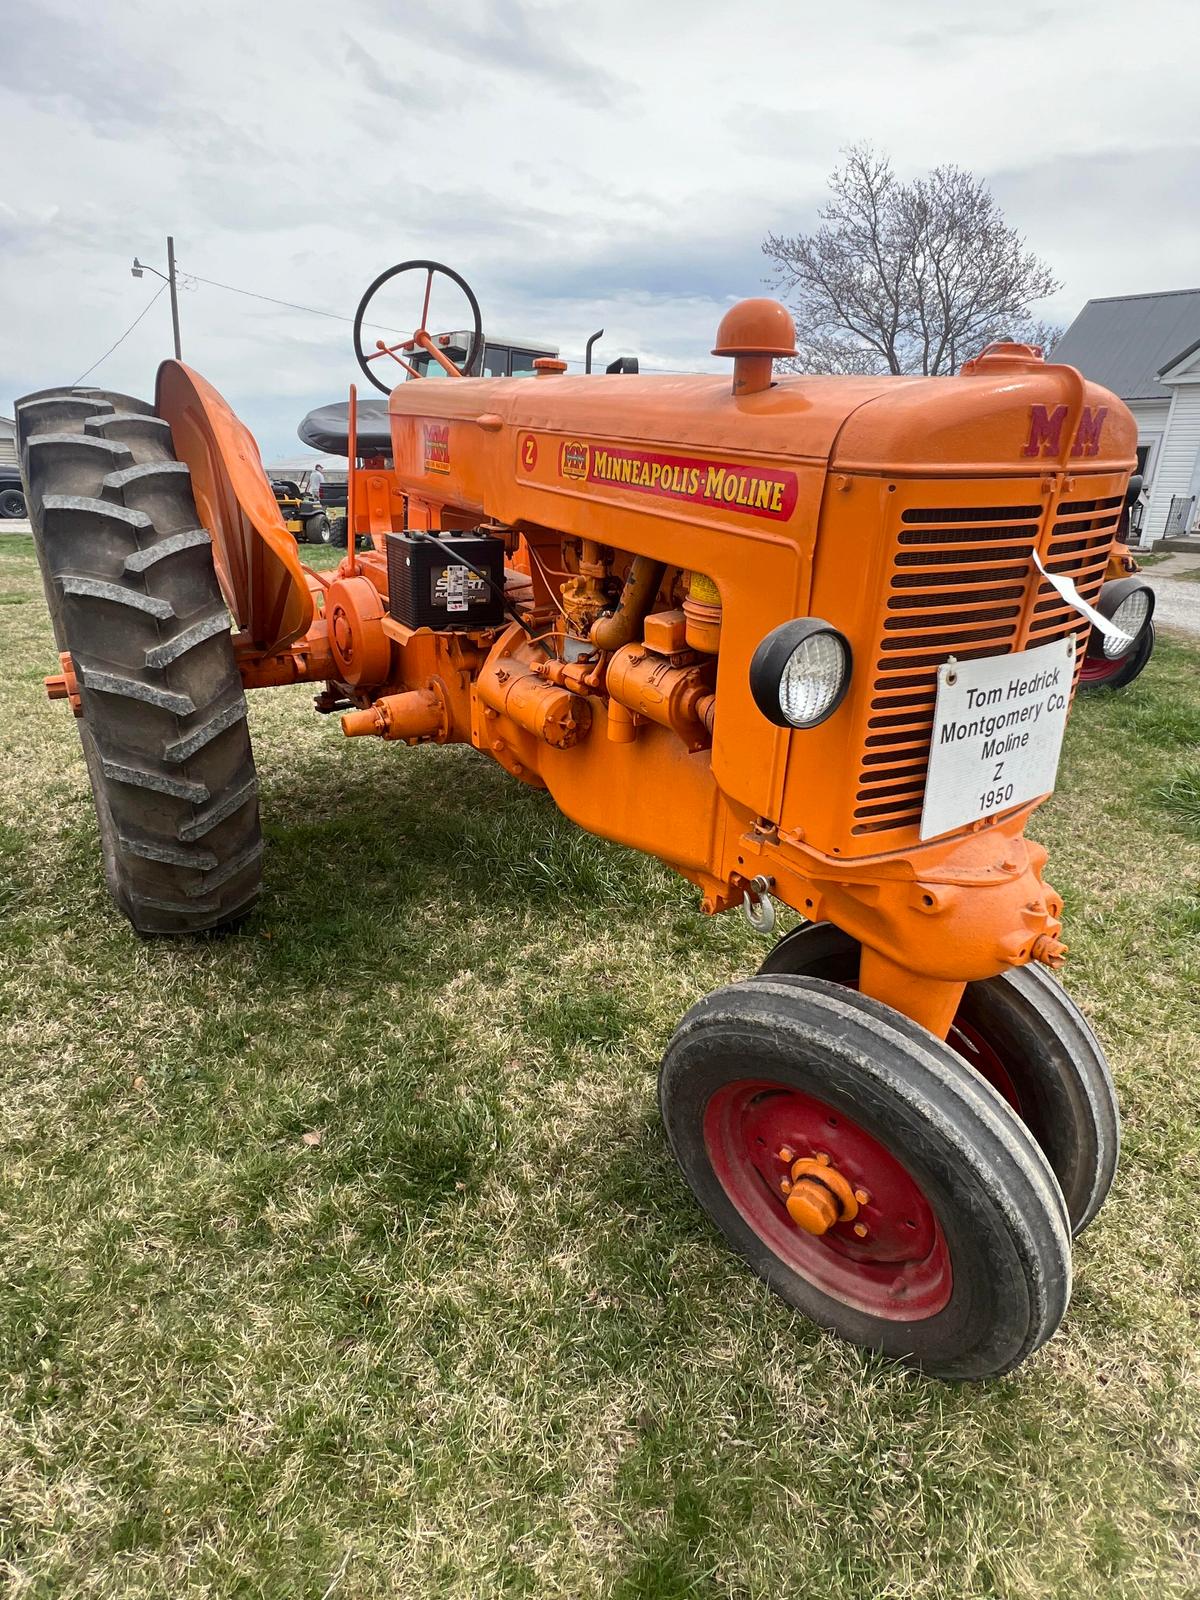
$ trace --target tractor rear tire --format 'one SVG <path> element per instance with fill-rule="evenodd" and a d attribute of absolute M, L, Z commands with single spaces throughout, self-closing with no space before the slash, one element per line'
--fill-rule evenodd
<path fill-rule="evenodd" d="M 187 467 L 175 459 L 169 425 L 144 402 L 98 390 L 66 389 L 28 396 L 16 404 L 18 440 L 34 537 L 59 650 L 68 655 L 78 683 L 80 735 L 95 802 L 106 882 L 112 898 L 141 936 L 193 934 L 229 927 L 245 919 L 260 890 L 263 845 L 245 699 L 207 530 L 199 525 Z"/>

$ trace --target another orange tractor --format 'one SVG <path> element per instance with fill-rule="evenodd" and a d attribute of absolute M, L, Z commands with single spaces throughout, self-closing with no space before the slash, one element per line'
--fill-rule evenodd
<path fill-rule="evenodd" d="M 827 1328 L 946 1378 L 984 1378 L 1010 1370 L 1052 1335 L 1069 1301 L 1072 1238 L 1096 1216 L 1117 1166 L 1118 1110 L 1101 1046 L 1049 970 L 1063 963 L 1062 900 L 1043 878 L 1047 852 L 1023 831 L 1053 787 L 1067 710 L 1092 633 L 1128 650 L 1150 621 L 1144 586 L 1100 595 L 1136 449 L 1135 425 L 1121 401 L 1022 344 L 991 345 L 954 378 L 773 377 L 795 336 L 785 308 L 761 298 L 732 306 L 716 334 L 733 376 L 567 376 L 562 361 L 542 359 L 532 380 L 462 377 L 422 318 L 411 340 L 357 351 L 371 379 L 420 350 L 452 380 L 388 385 L 388 450 L 361 449 L 352 389 L 343 448 L 351 461 L 347 552 L 335 573 L 302 566 L 249 433 L 201 375 L 176 360 L 162 364 L 154 406 L 96 389 L 51 389 L 18 402 L 19 447 L 62 667 L 47 686 L 77 712 L 110 893 L 141 934 L 182 934 L 238 924 L 258 895 L 262 846 L 244 690 L 309 681 L 349 735 L 406 744 L 468 742 L 596 834 L 658 856 L 695 885 L 707 914 L 740 907 L 766 932 L 778 900 L 805 919 L 773 947 L 756 976 L 713 992 L 684 1017 L 664 1054 L 659 1097 L 668 1140 L 699 1202 L 728 1241 L 783 1298 Z M 439 265 L 415 261 L 375 281 L 412 273 L 428 299 Z"/>

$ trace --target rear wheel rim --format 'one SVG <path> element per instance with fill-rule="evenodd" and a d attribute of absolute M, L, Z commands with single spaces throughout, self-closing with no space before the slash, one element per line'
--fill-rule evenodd
<path fill-rule="evenodd" d="M 783 1263 L 837 1302 L 890 1321 L 921 1322 L 943 1311 L 953 1292 L 950 1252 L 937 1215 L 923 1188 L 897 1156 L 844 1111 L 783 1084 L 760 1078 L 734 1079 L 713 1093 L 705 1109 L 703 1135 L 710 1164 L 724 1191 L 747 1225 Z M 801 1158 L 826 1153 L 835 1169 L 870 1196 L 857 1220 L 869 1230 L 860 1238 L 850 1221 L 838 1222 L 824 1235 L 807 1234 L 791 1220 L 780 1185 L 790 1167 L 777 1153 L 786 1148 Z"/>

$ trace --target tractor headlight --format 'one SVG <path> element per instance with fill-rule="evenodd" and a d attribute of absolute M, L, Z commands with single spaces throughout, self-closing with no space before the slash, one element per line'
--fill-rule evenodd
<path fill-rule="evenodd" d="M 1120 658 L 1128 654 L 1152 616 L 1155 602 L 1154 592 L 1137 578 L 1126 578 L 1104 585 L 1096 602 L 1096 609 L 1125 634 L 1125 638 L 1111 637 L 1094 628 L 1087 652 L 1094 657 L 1101 656 L 1110 660 Z"/>
<path fill-rule="evenodd" d="M 846 638 L 829 624 L 819 619 L 803 618 L 783 623 L 766 636 L 755 651 L 750 668 L 750 686 L 756 703 L 763 715 L 776 725 L 809 728 L 821 723 L 837 708 L 847 691 L 851 670 L 851 650 Z"/>

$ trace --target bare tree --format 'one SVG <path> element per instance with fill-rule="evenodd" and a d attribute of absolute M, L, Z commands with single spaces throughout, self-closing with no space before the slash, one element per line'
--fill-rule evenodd
<path fill-rule="evenodd" d="M 898 180 L 889 159 L 865 144 L 844 151 L 844 164 L 830 176 L 831 201 L 818 213 L 819 225 L 812 234 L 768 235 L 762 249 L 774 265 L 773 282 L 791 304 L 796 323 L 799 370 L 818 373 L 950 374 L 992 340 L 1007 338 L 1048 346 L 1060 330 L 1034 319 L 1029 308 L 1061 287 L 1054 275 L 1007 222 L 985 184 L 957 166 L 943 166 L 907 184 Z"/>

